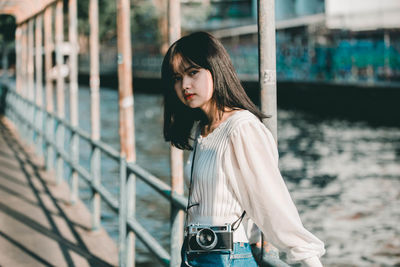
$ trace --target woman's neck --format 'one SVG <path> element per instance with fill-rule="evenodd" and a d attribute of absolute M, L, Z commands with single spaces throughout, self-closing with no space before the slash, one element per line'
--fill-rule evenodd
<path fill-rule="evenodd" d="M 202 136 L 204 137 L 211 133 L 216 128 L 229 117 L 233 114 L 235 110 L 230 108 L 225 108 L 224 111 L 219 111 L 216 105 L 206 110 L 202 109 L 208 119 L 208 121 L 202 128 Z"/>

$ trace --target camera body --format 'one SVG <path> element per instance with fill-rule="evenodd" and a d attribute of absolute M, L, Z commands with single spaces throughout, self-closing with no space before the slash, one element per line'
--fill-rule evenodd
<path fill-rule="evenodd" d="M 187 240 L 187 253 L 199 253 L 219 251 L 221 252 L 225 251 L 226 252 L 233 251 L 233 232 L 230 224 L 226 224 L 221 226 L 217 226 L 194 224 L 190 224 L 192 225 L 187 226 L 186 236 Z"/>

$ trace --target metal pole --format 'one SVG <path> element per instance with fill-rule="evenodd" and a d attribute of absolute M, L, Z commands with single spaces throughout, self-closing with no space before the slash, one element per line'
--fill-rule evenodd
<path fill-rule="evenodd" d="M 275 31 L 274 0 L 258 0 L 258 20 L 259 50 L 259 80 L 261 92 L 261 108 L 263 112 L 271 117 L 265 121 L 265 126 L 271 131 L 276 143 L 277 141 L 277 103 L 276 80 L 276 56 Z"/>
<path fill-rule="evenodd" d="M 21 42 L 21 85 L 22 85 L 21 89 L 21 93 L 22 97 L 26 97 L 27 79 L 27 58 L 26 53 L 27 47 L 26 43 L 27 39 L 26 37 L 27 33 L 26 28 L 26 23 L 23 23 L 21 26 L 22 33 Z"/>
<path fill-rule="evenodd" d="M 99 77 L 99 32 L 98 9 L 98 0 L 90 0 L 89 7 L 90 40 L 90 83 L 91 105 L 91 138 L 96 141 L 100 139 L 100 111 L 99 86 L 100 82 Z M 99 185 L 101 181 L 101 158 L 99 147 L 94 147 L 91 156 L 91 173 L 94 185 Z M 99 193 L 96 192 L 93 194 L 92 205 L 93 212 L 92 217 L 92 229 L 96 230 L 100 228 L 101 214 L 101 198 Z"/>
<path fill-rule="evenodd" d="M 24 64 L 25 80 L 24 93 L 25 93 L 24 97 L 30 100 L 31 95 L 31 83 L 29 71 L 30 65 L 30 50 L 29 21 L 26 21 L 24 24 L 25 31 L 24 36 L 24 42 L 25 50 L 24 48 L 25 56 Z M 32 131 L 27 124 L 24 124 L 26 133 L 25 139 L 28 140 L 26 141 L 31 140 L 32 135 Z M 23 110 L 28 111 L 29 115 L 27 116 L 31 117 L 32 109 L 31 111 L 31 106 L 29 106 L 25 101 L 24 106 L 25 106 Z"/>
<path fill-rule="evenodd" d="M 22 75 L 23 73 L 22 80 L 22 95 L 24 99 L 28 98 L 29 83 L 28 82 L 28 36 L 27 38 L 28 32 L 27 22 L 24 22 L 23 26 L 22 27 L 23 31 L 22 38 Z M 24 137 L 25 141 L 29 139 L 29 128 L 27 124 L 23 123 L 22 122 L 22 126 L 23 128 L 22 133 Z M 27 106 L 26 102 L 22 102 L 22 109 L 20 110 L 22 115 L 22 111 L 26 111 L 29 107 Z"/>
<path fill-rule="evenodd" d="M 275 0 L 258 0 L 258 35 L 259 43 L 258 41 L 259 55 L 259 81 L 261 92 L 261 108 L 264 114 L 271 116 L 263 122 L 271 132 L 277 144 L 277 96 L 276 73 L 276 58 L 275 13 Z M 264 242 L 261 244 L 263 252 L 269 249 L 268 256 L 277 258 L 278 262 L 274 261 L 277 265 L 282 264 L 279 260 L 279 253 L 277 249 L 271 245 Z M 263 235 L 262 240 L 266 240 Z M 286 266 L 283 262 L 282 265 Z"/>
<path fill-rule="evenodd" d="M 28 93 L 27 95 L 29 100 L 34 100 L 34 94 L 35 96 L 34 89 L 34 39 L 33 30 L 34 22 L 32 18 L 28 22 L 28 56 L 27 63 Z"/>
<path fill-rule="evenodd" d="M 45 51 L 45 59 L 46 81 L 46 112 L 53 112 L 54 108 L 53 101 L 53 89 L 52 78 L 50 75 L 52 68 L 52 50 L 53 46 L 52 41 L 52 7 L 50 6 L 45 9 L 44 16 Z M 53 166 L 54 155 L 54 151 L 51 145 L 47 144 L 46 167 L 49 171 Z M 53 139 L 53 119 L 47 114 L 46 123 L 47 139 L 52 142 Z"/>
<path fill-rule="evenodd" d="M 71 125 L 77 128 L 79 123 L 78 118 L 78 49 L 78 39 L 77 16 L 77 0 L 69 0 L 69 41 L 71 46 L 71 50 L 69 58 L 69 78 L 70 82 L 69 86 L 70 96 L 70 117 Z M 74 132 L 71 137 L 71 160 L 75 163 L 79 163 L 79 136 Z M 72 170 L 71 175 L 71 203 L 75 203 L 78 198 L 78 173 L 76 170 Z"/>
<path fill-rule="evenodd" d="M 127 202 L 126 187 L 127 172 L 126 159 L 122 156 L 120 159 L 120 182 L 119 205 L 119 267 L 126 267 L 126 242 L 125 238 L 126 238 L 127 225 L 126 206 Z"/>
<path fill-rule="evenodd" d="M 25 21 L 24 24 L 23 44 L 24 58 L 23 64 L 24 74 L 24 79 L 23 96 L 25 100 L 30 98 L 29 97 L 29 77 L 28 73 L 29 57 L 29 50 L 28 25 L 28 21 Z M 31 132 L 31 130 L 26 123 L 23 122 L 22 124 L 24 128 L 24 138 L 26 141 L 30 140 Z M 26 103 L 28 102 L 22 101 L 23 107 L 24 108 L 20 111 L 24 111 L 27 113 L 31 113 L 30 108 L 30 106 Z M 26 113 L 22 113 L 20 114 L 24 114 Z"/>
<path fill-rule="evenodd" d="M 27 86 L 28 92 L 28 99 L 32 101 L 34 100 L 35 93 L 34 82 L 34 30 L 33 32 L 34 23 L 33 19 L 31 19 L 27 22 L 28 24 L 28 55 L 27 64 L 28 88 Z M 34 106 L 29 105 L 27 110 L 29 110 L 28 114 L 26 115 L 30 117 L 30 121 L 34 122 L 35 120 L 36 114 Z M 32 140 L 32 143 L 36 143 L 35 141 L 36 133 L 34 129 L 30 127 L 29 132 L 29 139 Z"/>
<path fill-rule="evenodd" d="M 170 248 L 171 256 L 170 267 L 179 266 L 181 262 L 180 249 L 183 242 L 184 214 L 184 212 L 171 204 L 171 212 L 170 221 L 171 225 Z M 184 195 L 183 170 L 183 151 L 173 146 L 170 147 L 171 183 L 172 195 L 173 193 Z M 168 20 L 169 42 L 170 45 L 180 38 L 181 34 L 180 7 L 180 0 L 168 0 Z"/>
<path fill-rule="evenodd" d="M 42 24 L 43 19 L 41 13 L 36 17 L 35 34 L 35 52 L 36 56 L 35 58 L 36 80 L 36 100 L 35 102 L 38 107 L 43 107 L 43 90 L 42 69 L 43 65 L 42 58 Z M 38 129 L 42 129 L 43 123 L 43 112 L 39 109 L 36 124 Z M 41 134 L 38 138 L 38 152 L 41 156 L 43 152 L 42 148 L 43 142 Z"/>
<path fill-rule="evenodd" d="M 26 64 L 24 64 L 25 54 L 24 50 L 25 48 L 24 41 L 25 29 L 25 25 L 21 24 L 19 28 L 20 28 L 20 48 L 19 46 L 20 54 L 20 64 L 19 68 L 20 76 L 19 74 L 20 79 L 19 88 L 19 93 L 22 98 L 24 97 L 25 83 L 24 84 L 25 78 L 25 70 L 24 66 L 26 66 Z M 18 113 L 19 115 L 23 108 L 23 104 L 21 99 L 18 99 L 18 103 L 17 107 Z M 24 128 L 21 124 L 19 118 L 18 121 L 18 127 L 22 136 L 25 136 Z"/>
<path fill-rule="evenodd" d="M 135 140 L 134 129 L 134 105 L 132 79 L 132 54 L 130 28 L 130 0 L 117 0 L 117 25 L 118 47 L 118 68 L 119 90 L 120 125 L 120 133 L 121 155 L 126 157 L 127 162 L 135 162 L 136 160 Z M 129 174 L 127 182 L 127 209 L 126 214 L 127 218 L 133 217 L 135 213 L 135 190 L 136 180 L 134 174 Z M 126 255 L 125 259 L 120 259 L 126 262 L 126 266 L 135 266 L 135 238 L 134 233 L 130 231 L 127 235 L 126 240 Z"/>
<path fill-rule="evenodd" d="M 61 0 L 56 3 L 55 29 L 56 49 L 57 78 L 56 76 L 57 98 L 57 114 L 60 118 L 64 118 L 65 114 L 64 101 L 65 101 L 64 92 L 64 78 L 61 72 L 62 67 L 64 62 L 63 55 L 61 50 L 64 39 L 63 10 L 63 1 Z M 64 129 L 61 123 L 58 123 L 56 135 L 56 141 L 58 149 L 62 151 L 64 150 Z M 61 183 L 63 176 L 63 168 L 64 162 L 62 157 L 57 153 L 57 167 L 56 175 L 57 183 Z"/>
<path fill-rule="evenodd" d="M 16 91 L 19 95 L 21 92 L 21 48 L 21 38 L 22 32 L 21 27 L 20 25 L 16 27 L 15 36 L 16 41 L 15 42 L 16 64 Z"/>

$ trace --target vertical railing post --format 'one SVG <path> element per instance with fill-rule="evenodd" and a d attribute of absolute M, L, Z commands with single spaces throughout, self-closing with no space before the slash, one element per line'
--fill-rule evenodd
<path fill-rule="evenodd" d="M 263 112 L 271 117 L 265 120 L 265 124 L 272 133 L 273 137 L 277 142 L 277 102 L 276 79 L 276 56 L 275 31 L 274 0 L 258 0 L 258 24 L 259 46 L 259 81 L 261 92 L 261 108 Z"/>
<path fill-rule="evenodd" d="M 70 110 L 70 122 L 73 127 L 78 127 L 79 122 L 78 119 L 78 48 L 78 39 L 77 16 L 77 0 L 69 0 L 69 27 L 68 32 L 71 49 L 69 59 L 69 74 Z M 74 132 L 72 132 L 71 140 L 70 145 L 70 149 L 71 159 L 73 163 L 79 163 L 79 139 L 78 135 Z M 78 198 L 78 173 L 74 168 L 71 173 L 71 203 L 75 203 Z"/>
<path fill-rule="evenodd" d="M 99 86 L 100 82 L 99 77 L 99 30 L 98 7 L 98 0 L 90 0 L 89 7 L 90 40 L 90 74 L 91 116 L 91 138 L 96 141 L 100 139 L 100 101 Z M 91 157 L 91 172 L 93 183 L 99 185 L 101 181 L 101 156 L 99 148 L 93 145 Z M 101 213 L 101 200 L 99 192 L 94 192 L 92 200 L 92 207 L 93 211 L 92 218 L 92 229 L 96 230 L 100 227 Z"/>
<path fill-rule="evenodd" d="M 42 18 L 42 14 L 38 14 L 36 18 L 35 33 L 35 65 L 36 73 L 35 71 L 36 77 L 36 93 L 35 97 L 36 99 L 35 103 L 39 108 L 43 106 L 43 85 L 42 74 L 43 76 L 42 69 L 43 65 L 42 58 Z M 36 119 L 36 124 L 37 128 L 43 130 L 43 111 L 38 109 Z M 39 135 L 37 141 L 37 151 L 39 155 L 43 155 L 42 145 L 43 147 L 43 140 L 42 135 Z"/>
<path fill-rule="evenodd" d="M 21 59 L 21 43 L 22 33 L 21 26 L 19 25 L 17 25 L 15 33 L 15 44 L 16 64 L 16 91 L 19 95 L 20 94 L 22 85 L 21 84 Z"/>
<path fill-rule="evenodd" d="M 120 178 L 119 213 L 119 267 L 126 267 L 126 240 L 127 220 L 127 216 L 126 212 L 127 206 L 126 183 L 127 175 L 127 171 L 126 160 L 124 156 L 120 156 Z"/>
<path fill-rule="evenodd" d="M 62 51 L 62 47 L 64 39 L 63 10 L 63 1 L 59 0 L 56 4 L 55 26 L 56 54 L 56 62 L 57 68 L 56 76 L 57 108 L 57 114 L 59 118 L 64 118 L 65 114 L 65 110 L 64 83 L 64 78 L 61 70 L 63 66 L 64 62 Z M 64 151 L 64 129 L 62 123 L 57 123 L 56 139 L 56 143 L 57 147 L 60 151 Z M 64 163 L 63 159 L 59 153 L 57 153 L 56 166 L 56 177 L 57 183 L 61 183 L 63 176 L 63 167 Z"/>
<path fill-rule="evenodd" d="M 171 212 L 170 221 L 171 225 L 170 242 L 171 259 L 170 264 L 171 267 L 180 265 L 181 259 L 180 252 L 180 248 L 183 242 L 184 212 L 175 207 L 171 201 Z M 183 151 L 173 146 L 170 147 L 171 181 L 172 194 L 179 194 L 183 195 L 184 191 L 183 174 Z M 168 20 L 169 42 L 170 45 L 180 38 L 181 33 L 180 10 L 180 0 L 168 0 Z"/>
<path fill-rule="evenodd" d="M 45 51 L 45 59 L 46 81 L 46 111 L 52 113 L 54 109 L 53 100 L 53 83 L 51 75 L 52 67 L 52 52 L 53 48 L 52 33 L 52 6 L 50 6 L 45 9 L 44 14 L 44 19 Z M 51 145 L 47 142 L 46 149 L 46 166 L 47 170 L 51 169 L 53 168 L 54 154 L 54 150 Z M 46 139 L 49 141 L 53 141 L 53 132 L 54 128 L 53 124 L 54 120 L 48 113 L 46 119 Z"/>
<path fill-rule="evenodd" d="M 22 60 L 21 56 L 22 48 L 22 30 L 21 25 L 17 25 L 15 33 L 15 43 L 16 65 L 16 94 L 20 95 L 22 90 L 22 71 L 21 64 Z M 16 96 L 14 94 L 13 96 L 13 102 L 14 106 L 13 113 L 14 122 L 17 128 L 18 127 L 19 127 L 18 123 L 18 119 L 17 115 L 16 115 L 19 109 L 19 102 Z"/>
<path fill-rule="evenodd" d="M 22 62 L 23 62 L 24 56 L 23 50 L 24 44 L 23 46 L 24 41 L 23 37 L 24 33 L 24 29 L 23 24 L 21 24 L 19 25 L 20 33 L 20 46 L 19 50 L 20 58 L 20 66 L 19 70 L 20 76 L 19 74 L 20 79 L 18 80 L 20 81 L 19 86 L 19 91 L 18 93 L 20 97 L 23 97 L 23 93 L 24 83 L 23 85 L 24 77 L 24 70 Z M 21 101 L 20 99 L 16 102 L 18 103 L 17 108 L 17 114 L 19 114 L 21 106 Z M 17 127 L 20 128 L 19 118 L 18 120 Z M 20 134 L 23 135 L 22 127 L 20 130 Z"/>
<path fill-rule="evenodd" d="M 34 34 L 33 29 L 34 25 L 34 21 L 33 19 L 29 19 L 28 24 L 28 43 L 27 41 L 28 46 L 28 50 L 27 57 L 28 55 L 27 64 L 27 72 L 28 84 L 27 88 L 28 92 L 27 96 L 30 101 L 34 102 L 35 89 L 34 86 Z M 34 123 L 36 114 L 35 113 L 35 108 L 33 105 L 29 105 L 27 110 L 29 111 L 27 115 L 32 123 L 33 121 Z M 35 128 L 30 128 L 29 131 L 29 140 L 31 140 L 33 144 L 34 142 L 35 144 L 35 139 L 36 133 L 34 129 Z"/>
<path fill-rule="evenodd" d="M 21 41 L 21 67 L 21 86 L 22 84 L 21 91 L 21 95 L 22 97 L 26 97 L 27 79 L 27 63 L 26 65 L 27 59 L 27 55 L 26 57 L 27 51 L 27 44 L 26 46 L 27 39 L 26 37 L 27 33 L 27 29 L 26 31 L 27 26 L 25 22 L 22 24 L 21 25 L 22 34 Z"/>
<path fill-rule="evenodd" d="M 27 81 L 28 81 L 27 74 L 27 47 L 28 49 L 27 42 L 27 24 L 25 21 L 21 26 L 22 31 L 21 46 L 21 57 L 22 61 L 21 68 L 21 81 L 22 86 L 21 91 L 21 95 L 23 99 L 27 99 L 27 88 L 28 90 Z M 19 124 L 20 130 L 24 140 L 28 140 L 28 128 L 26 124 L 22 123 Z M 26 102 L 20 101 L 20 108 L 19 113 L 20 115 L 24 109 L 25 111 L 27 107 Z"/>
<path fill-rule="evenodd" d="M 120 126 L 119 134 L 120 132 L 121 155 L 126 157 L 127 162 L 136 162 L 134 119 L 134 104 L 132 80 L 132 54 L 130 28 L 130 0 L 117 0 L 117 27 L 118 49 L 118 69 L 119 91 Z M 136 179 L 133 174 L 129 174 L 127 182 L 127 218 L 131 218 L 135 215 Z M 130 267 L 135 265 L 135 240 L 134 233 L 130 231 L 127 233 L 126 244 L 126 258 L 121 260 L 126 262 L 126 266 Z"/>
<path fill-rule="evenodd" d="M 30 52 L 29 31 L 29 20 L 24 22 L 24 64 L 23 62 L 25 76 L 24 81 L 24 96 L 25 100 L 30 99 L 31 92 L 29 91 L 31 90 L 30 85 L 29 64 L 30 58 Z M 24 123 L 25 133 L 25 137 L 24 139 L 29 142 L 31 140 L 32 132 L 28 124 Z M 31 119 L 31 106 L 29 106 L 28 102 L 24 102 L 24 106 L 23 110 L 26 111 L 28 110 L 29 114 L 29 119 Z"/>
<path fill-rule="evenodd" d="M 258 0 L 258 26 L 259 76 L 259 81 L 261 93 L 261 108 L 263 113 L 270 116 L 270 117 L 263 122 L 271 132 L 277 144 L 277 102 L 276 57 L 275 15 L 275 0 Z M 285 263 L 279 260 L 279 251 L 269 243 L 262 242 L 261 246 L 263 251 L 269 250 L 268 255 L 269 260 L 270 260 L 279 266 L 287 266 Z M 264 236 L 261 240 L 265 240 Z"/>

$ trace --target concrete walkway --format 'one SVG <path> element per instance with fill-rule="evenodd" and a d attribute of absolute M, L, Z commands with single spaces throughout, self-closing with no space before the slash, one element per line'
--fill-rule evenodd
<path fill-rule="evenodd" d="M 32 149 L 27 148 L 20 140 L 13 129 L 11 124 L 4 118 L 0 118 L 0 267 L 17 266 L 100 266 L 118 266 L 118 251 L 115 244 L 103 229 L 95 232 L 90 231 L 91 219 L 88 209 L 80 201 L 74 205 L 68 205 L 69 191 L 66 182 L 56 186 L 54 176 L 45 171 L 40 159 L 34 155 Z"/>

